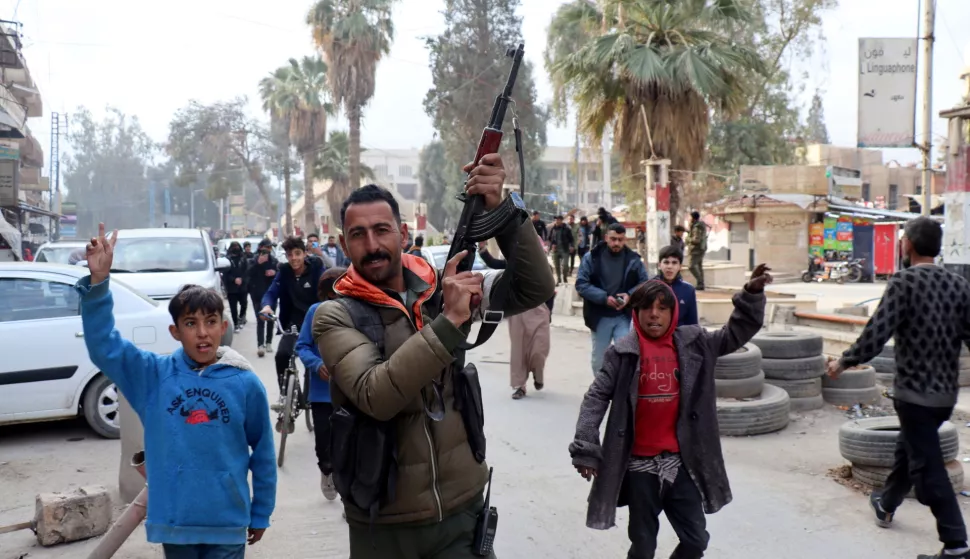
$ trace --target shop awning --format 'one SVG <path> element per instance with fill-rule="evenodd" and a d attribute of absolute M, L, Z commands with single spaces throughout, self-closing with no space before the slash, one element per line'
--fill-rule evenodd
<path fill-rule="evenodd" d="M 840 203 L 833 200 L 828 205 L 828 211 L 841 212 L 869 216 L 876 218 L 891 219 L 901 221 L 906 221 L 920 217 L 920 214 L 898 211 L 873 208 L 868 208 L 848 203 Z M 942 222 L 942 216 L 930 216 L 936 218 Z"/>
<path fill-rule="evenodd" d="M 47 210 L 21 202 L 17 208 L 21 211 L 27 213 L 31 213 L 47 217 L 56 218 L 61 218 L 60 214 L 55 213 Z"/>

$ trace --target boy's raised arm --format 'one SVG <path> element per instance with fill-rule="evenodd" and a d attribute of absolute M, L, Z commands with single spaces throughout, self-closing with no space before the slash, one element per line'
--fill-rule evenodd
<path fill-rule="evenodd" d="M 109 286 L 109 274 L 117 231 L 109 242 L 104 236 L 104 224 L 99 224 L 99 237 L 91 240 L 86 249 L 86 256 L 91 275 L 79 280 L 75 287 L 81 297 L 81 308 L 82 326 L 86 346 L 92 362 L 117 385 L 134 410 L 140 414 L 148 394 L 158 379 L 158 361 L 164 357 L 140 349 L 130 341 L 123 338 L 115 327 L 113 312 L 113 300 Z"/>
<path fill-rule="evenodd" d="M 737 293 L 733 297 L 734 310 L 731 315 L 728 322 L 721 329 L 707 335 L 709 341 L 718 357 L 735 352 L 754 337 L 763 326 L 766 301 L 764 290 L 766 285 L 772 281 L 768 266 L 760 263 L 754 270 L 748 283 Z"/>

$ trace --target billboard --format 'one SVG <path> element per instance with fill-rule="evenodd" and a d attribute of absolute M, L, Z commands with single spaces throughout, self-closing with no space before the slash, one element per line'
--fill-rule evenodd
<path fill-rule="evenodd" d="M 861 148 L 902 148 L 913 147 L 915 130 L 918 39 L 914 38 L 859 38 L 859 81 L 857 146 Z"/>

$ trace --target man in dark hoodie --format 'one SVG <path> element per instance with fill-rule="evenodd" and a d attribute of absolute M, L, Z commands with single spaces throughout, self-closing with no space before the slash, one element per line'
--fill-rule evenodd
<path fill-rule="evenodd" d="M 755 269 L 748 284 L 733 297 L 734 310 L 726 326 L 712 333 L 698 326 L 678 326 L 678 301 L 668 284 L 654 280 L 639 286 L 631 297 L 635 330 L 608 349 L 603 366 L 583 399 L 574 441 L 569 447 L 573 465 L 586 480 L 594 482 L 588 500 L 587 527 L 604 531 L 615 526 L 616 507 L 629 505 L 629 559 L 655 559 L 660 513 L 664 513 L 680 540 L 670 559 L 701 559 L 709 543 L 705 514 L 713 514 L 732 500 L 719 439 L 714 374 L 717 357 L 737 351 L 762 328 L 765 305 L 764 287 L 772 280 L 764 263 Z M 601 443 L 600 426 L 609 409 L 608 425 Z"/>
<path fill-rule="evenodd" d="M 694 287 L 682 279 L 681 271 L 683 262 L 683 254 L 676 246 L 666 246 L 660 250 L 658 266 L 659 272 L 656 278 L 670 285 L 678 301 L 679 317 L 677 326 L 695 325 L 699 324 L 696 294 Z"/>
<path fill-rule="evenodd" d="M 585 323 L 592 333 L 592 352 L 591 361 L 593 373 L 597 373 L 602 365 L 603 355 L 612 342 L 625 336 L 630 332 L 632 312 L 628 307 L 629 297 L 640 284 L 649 280 L 641 257 L 626 246 L 626 230 L 620 223 L 613 223 L 607 230 L 606 241 L 597 245 L 582 260 L 576 279 L 576 290 L 584 300 L 583 313 Z"/>
<path fill-rule="evenodd" d="M 239 312 L 242 304 L 245 299 L 247 291 L 246 285 L 248 261 L 244 255 L 242 247 L 238 242 L 234 241 L 228 246 L 227 257 L 230 263 L 230 267 L 221 273 L 229 304 L 235 332 L 240 332 L 243 326 Z"/>
<path fill-rule="evenodd" d="M 273 282 L 276 275 L 279 263 L 272 254 L 273 243 L 268 239 L 262 239 L 259 244 L 257 251 L 250 261 L 248 269 L 248 292 L 254 308 L 259 310 L 264 296 Z M 258 320 L 256 325 L 258 349 L 257 356 L 262 357 L 268 352 L 272 352 L 272 339 L 276 326 L 262 320 Z"/>

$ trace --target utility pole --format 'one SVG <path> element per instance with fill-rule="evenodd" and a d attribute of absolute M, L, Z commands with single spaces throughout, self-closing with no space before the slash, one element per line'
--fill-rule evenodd
<path fill-rule="evenodd" d="M 60 213 L 59 197 L 60 193 L 59 184 L 59 148 L 60 124 L 59 113 L 53 112 L 51 116 L 51 145 L 49 157 L 50 161 L 49 178 L 49 211 L 52 213 Z M 56 222 L 53 218 L 50 218 L 48 228 L 48 240 L 57 240 L 60 236 L 59 218 Z"/>
<path fill-rule="evenodd" d="M 921 39 L 923 43 L 923 85 L 922 89 L 923 101 L 922 129 L 923 143 L 920 147 L 922 154 L 922 190 L 923 194 L 922 209 L 922 216 L 929 216 L 932 208 L 932 122 L 933 118 L 932 109 L 932 88 L 935 12 L 936 0 L 923 0 L 923 35 Z"/>

